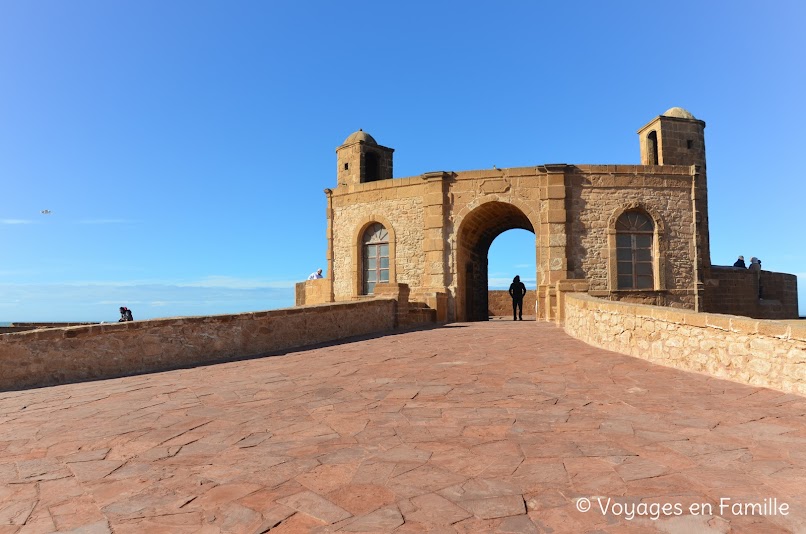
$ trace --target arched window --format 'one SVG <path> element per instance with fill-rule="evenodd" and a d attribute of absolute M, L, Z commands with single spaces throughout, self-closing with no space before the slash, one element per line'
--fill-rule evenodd
<path fill-rule="evenodd" d="M 657 132 L 653 130 L 648 134 L 647 139 L 647 147 L 648 165 L 659 165 Z"/>
<path fill-rule="evenodd" d="M 364 156 L 365 160 L 365 182 L 369 182 L 376 181 L 380 179 L 380 170 L 379 159 L 376 154 L 371 152 L 367 152 Z"/>
<path fill-rule="evenodd" d="M 617 284 L 618 289 L 654 289 L 653 254 L 654 225 L 651 219 L 642 212 L 634 211 L 629 211 L 622 214 L 618 219 L 615 226 L 616 232 Z"/>
<path fill-rule="evenodd" d="M 373 294 L 376 283 L 383 282 L 389 282 L 389 269 L 390 265 L 389 252 L 389 234 L 385 227 L 379 223 L 374 223 L 367 228 L 363 235 L 362 244 L 363 253 L 362 258 L 362 275 L 363 283 L 362 294 Z"/>

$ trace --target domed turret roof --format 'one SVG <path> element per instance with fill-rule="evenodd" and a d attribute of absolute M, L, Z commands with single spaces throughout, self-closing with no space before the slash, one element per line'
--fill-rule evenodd
<path fill-rule="evenodd" d="M 696 120 L 694 116 L 688 111 L 683 108 L 679 107 L 673 107 L 663 113 L 663 116 L 678 118 L 689 119 L 694 119 Z"/>
<path fill-rule="evenodd" d="M 377 143 L 373 137 L 361 129 L 353 133 L 346 138 L 343 144 L 345 145 L 359 142 L 363 142 L 367 144 L 373 145 L 377 145 Z"/>

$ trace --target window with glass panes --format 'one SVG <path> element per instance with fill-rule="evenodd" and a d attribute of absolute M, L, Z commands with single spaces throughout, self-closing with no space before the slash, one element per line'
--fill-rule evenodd
<path fill-rule="evenodd" d="M 654 224 L 648 216 L 640 212 L 630 211 L 621 215 L 616 222 L 616 238 L 617 270 L 618 289 L 654 289 L 653 259 L 652 255 L 654 232 Z"/>
<path fill-rule="evenodd" d="M 388 233 L 383 225 L 377 223 L 370 226 L 364 234 L 363 243 L 363 294 L 373 294 L 376 283 L 389 281 L 389 238 Z"/>

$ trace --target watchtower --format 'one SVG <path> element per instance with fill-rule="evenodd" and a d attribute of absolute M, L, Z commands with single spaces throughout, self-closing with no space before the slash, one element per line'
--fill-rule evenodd
<path fill-rule="evenodd" d="M 697 165 L 705 169 L 705 149 L 704 134 L 705 122 L 697 119 L 688 111 L 679 107 L 673 107 L 650 122 L 638 131 L 640 137 L 641 159 L 641 165 Z"/>
<path fill-rule="evenodd" d="M 347 185 L 348 186 L 375 181 L 391 179 L 393 167 L 393 155 L 394 149 L 379 145 L 371 135 L 360 129 L 345 139 L 344 143 L 336 149 L 337 157 L 337 186 Z"/>
<path fill-rule="evenodd" d="M 695 284 L 698 293 L 702 294 L 704 280 L 710 277 L 710 250 L 706 164 L 704 134 L 705 122 L 697 119 L 688 111 L 680 107 L 672 107 L 639 130 L 642 165 L 679 166 L 690 166 L 693 179 L 693 204 L 696 228 L 695 247 L 692 251 L 695 262 Z M 699 299 L 695 308 L 699 311 Z"/>

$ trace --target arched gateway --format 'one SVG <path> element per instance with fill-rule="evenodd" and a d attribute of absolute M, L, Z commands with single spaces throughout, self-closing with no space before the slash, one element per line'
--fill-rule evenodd
<path fill-rule="evenodd" d="M 513 229 L 522 229 L 535 233 L 539 222 L 538 212 L 532 210 L 527 206 L 521 206 L 532 215 L 532 219 L 517 206 L 520 202 L 511 203 L 506 201 L 488 199 L 463 214 L 459 214 L 456 251 L 457 259 L 456 307 L 459 312 L 456 317 L 462 320 L 486 320 L 488 316 L 488 253 L 492 242 L 503 232 Z M 523 254 L 530 254 L 529 250 L 524 250 Z"/>
<path fill-rule="evenodd" d="M 406 178 L 392 178 L 393 149 L 379 145 L 371 135 L 360 130 L 350 135 L 337 150 L 337 185 L 327 191 L 328 277 L 302 296 L 300 304 L 372 298 L 374 291 L 397 287 L 409 291 L 409 300 L 437 309 L 437 317 L 446 322 L 487 319 L 487 256 L 491 243 L 502 232 L 519 227 L 536 235 L 537 318 L 555 319 L 558 294 L 566 290 L 587 290 L 592 296 L 705 311 L 718 311 L 721 295 L 718 282 L 734 276 L 710 265 L 704 123 L 682 108 L 672 108 L 639 130 L 641 165 L 582 165 L 560 164 L 454 172 L 439 171 Z"/>

